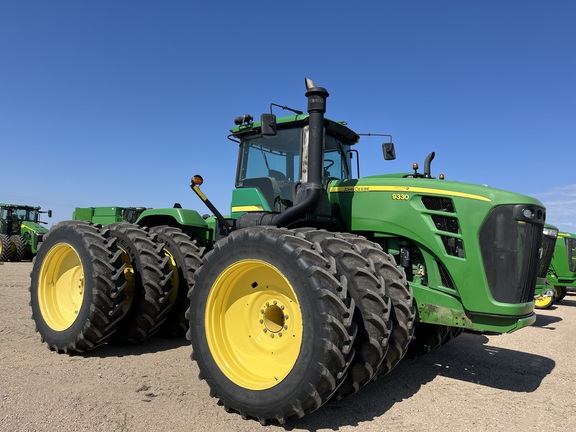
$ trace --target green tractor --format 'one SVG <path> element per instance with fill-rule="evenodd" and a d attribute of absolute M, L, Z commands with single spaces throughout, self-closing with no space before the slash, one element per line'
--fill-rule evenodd
<path fill-rule="evenodd" d="M 361 136 L 343 123 L 324 117 L 328 92 L 306 78 L 307 113 L 273 103 L 258 123 L 249 115 L 237 118 L 229 137 L 240 149 L 230 214 L 224 217 L 201 191 L 202 176 L 195 175 L 190 186 L 215 216 L 203 217 L 193 210 L 159 209 L 143 212 L 135 225 L 123 222 L 102 226 L 80 221 L 64 221 L 52 228 L 34 262 L 30 286 L 32 315 L 39 333 L 50 349 L 65 353 L 85 352 L 105 343 L 139 342 L 167 328 L 185 328 L 200 375 L 227 410 L 264 423 L 287 421 L 314 412 L 327 401 L 351 395 L 370 382 L 387 374 L 406 356 L 417 356 L 443 345 L 464 330 L 510 333 L 535 322 L 534 297 L 546 208 L 536 199 L 499 189 L 434 178 L 429 170 L 434 152 L 426 159 L 423 171 L 353 178 L 353 164 L 358 177 L 358 153 L 354 148 Z M 394 144 L 387 142 L 382 145 L 385 160 L 395 158 Z M 273 106 L 285 109 L 292 113 L 279 119 L 272 113 Z"/>
<path fill-rule="evenodd" d="M 30 259 L 37 253 L 39 245 L 48 229 L 39 225 L 47 223 L 39 220 L 41 213 L 47 213 L 50 218 L 52 215 L 52 211 L 42 212 L 38 206 L 33 206 L 9 204 L 0 203 L 0 262 L 9 261 L 21 261 L 25 259 Z"/>
<path fill-rule="evenodd" d="M 548 309 L 555 303 L 556 297 L 556 293 L 554 288 L 548 279 L 549 268 L 551 264 L 557 242 L 558 234 L 558 228 L 550 224 L 545 224 L 543 231 L 542 246 L 542 253 L 538 264 L 537 281 L 535 293 L 535 308 L 540 309 Z"/>
<path fill-rule="evenodd" d="M 554 253 L 548 272 L 547 277 L 554 288 L 555 292 L 555 301 L 560 302 L 566 295 L 569 288 L 576 286 L 576 234 L 564 232 L 559 232 Z"/>
<path fill-rule="evenodd" d="M 134 223 L 146 208 L 144 207 L 130 207 L 108 206 L 103 207 L 95 207 L 75 208 L 72 218 L 74 220 L 90 221 L 96 224 L 108 225 L 109 224 L 122 221 Z"/>

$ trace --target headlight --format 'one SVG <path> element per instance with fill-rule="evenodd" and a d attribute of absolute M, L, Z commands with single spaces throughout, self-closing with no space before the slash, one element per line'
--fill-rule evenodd
<path fill-rule="evenodd" d="M 557 229 L 547 228 L 545 227 L 543 230 L 543 235 L 554 238 L 557 238 L 558 234 L 558 230 Z"/>

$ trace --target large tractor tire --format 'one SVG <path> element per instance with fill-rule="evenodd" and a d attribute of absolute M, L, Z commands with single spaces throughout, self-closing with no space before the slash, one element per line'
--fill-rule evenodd
<path fill-rule="evenodd" d="M 338 400 L 355 393 L 373 379 L 381 364 L 388 350 L 388 342 L 392 328 L 392 322 L 390 318 L 392 307 L 391 302 L 385 291 L 385 282 L 382 277 L 376 277 L 373 262 L 363 257 L 355 246 L 340 234 L 314 229 L 305 228 L 296 230 L 305 236 L 307 240 L 320 245 L 319 249 L 326 258 L 334 257 L 336 263 L 337 277 L 346 279 L 349 293 L 354 300 L 356 307 L 354 318 L 358 328 L 357 335 L 354 342 L 355 356 L 350 366 L 346 377 L 334 396 Z"/>
<path fill-rule="evenodd" d="M 196 361 L 200 370 L 199 378 L 207 381 L 211 396 L 218 398 L 227 411 L 238 412 L 244 418 L 256 418 L 263 424 L 274 421 L 283 424 L 289 418 L 303 416 L 316 410 L 332 397 L 345 376 L 352 354 L 356 327 L 353 321 L 354 303 L 347 290 L 346 278 L 338 279 L 333 259 L 326 259 L 315 245 L 291 230 L 269 227 L 253 227 L 235 231 L 215 244 L 213 249 L 204 256 L 202 265 L 195 275 L 195 283 L 189 295 L 190 300 L 188 337 L 193 345 L 192 359 Z"/>
<path fill-rule="evenodd" d="M 341 234 L 346 238 L 359 250 L 362 255 L 374 264 L 376 274 L 384 279 L 386 295 L 391 299 L 393 308 L 391 316 L 392 324 L 392 332 L 389 339 L 388 350 L 376 374 L 375 379 L 382 377 L 390 372 L 401 360 L 405 356 L 414 333 L 416 310 L 413 304 L 413 295 L 411 287 L 408 285 L 405 274 L 402 268 L 398 267 L 393 256 L 385 252 L 380 245 L 363 237 L 350 234 Z"/>
<path fill-rule="evenodd" d="M 26 254 L 26 241 L 22 236 L 18 235 L 11 235 L 10 238 L 12 252 L 10 260 L 15 262 L 19 262 L 23 260 Z"/>
<path fill-rule="evenodd" d="M 124 289 L 126 285 L 120 251 L 117 247 L 115 239 L 111 237 L 109 230 L 86 222 L 72 221 L 64 221 L 54 226 L 44 238 L 43 244 L 33 262 L 30 288 L 32 316 L 42 340 L 52 350 L 63 353 L 85 352 L 105 343 L 113 333 L 123 315 L 123 305 L 125 301 Z"/>
<path fill-rule="evenodd" d="M 171 272 L 169 264 L 169 257 L 163 253 L 164 244 L 158 241 L 145 229 L 124 221 L 108 225 L 112 237 L 116 238 L 118 246 L 122 253 L 121 258 L 126 267 L 127 290 L 126 313 L 110 341 L 112 344 L 139 343 L 156 333 L 167 317 L 172 305 L 170 301 L 174 288 L 171 283 Z"/>
<path fill-rule="evenodd" d="M 186 317 L 186 312 L 189 307 L 188 293 L 193 285 L 193 277 L 195 272 L 200 266 L 204 249 L 199 247 L 191 240 L 189 236 L 177 228 L 168 226 L 158 226 L 149 229 L 151 233 L 157 235 L 160 240 L 164 243 L 165 247 L 164 251 L 170 258 L 169 262 L 172 272 L 172 285 L 174 289 L 170 300 L 173 305 L 165 321 L 158 332 L 162 336 L 182 336 L 186 334 L 189 323 Z"/>
<path fill-rule="evenodd" d="M 0 234 L 0 262 L 4 262 L 8 261 L 11 255 L 12 250 L 11 245 L 10 238 L 4 234 Z"/>

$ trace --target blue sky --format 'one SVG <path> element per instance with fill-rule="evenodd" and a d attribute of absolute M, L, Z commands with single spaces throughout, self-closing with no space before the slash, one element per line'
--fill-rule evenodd
<path fill-rule="evenodd" d="M 363 175 L 410 170 L 413 162 L 422 163 L 429 152 L 436 151 L 431 174 L 444 173 L 447 179 L 488 185 L 537 197 L 548 207 L 548 221 L 565 231 L 576 232 L 576 2 L 570 1 L 335 1 L 250 2 L 161 0 L 5 1 L 0 3 L 0 201 L 38 205 L 55 213 L 50 223 L 71 218 L 74 207 L 103 205 L 169 207 L 176 202 L 205 214 L 206 210 L 189 188 L 190 176 L 200 172 L 206 181 L 202 189 L 223 213 L 228 212 L 236 165 L 236 146 L 226 138 L 235 116 L 249 113 L 258 118 L 271 102 L 306 110 L 304 76 L 329 90 L 327 117 L 346 121 L 354 131 L 393 134 L 398 160 L 385 162 L 381 157 L 380 140 L 363 138 L 358 146 Z"/>

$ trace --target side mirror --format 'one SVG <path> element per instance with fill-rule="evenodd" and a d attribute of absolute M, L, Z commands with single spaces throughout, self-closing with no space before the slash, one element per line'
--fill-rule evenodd
<path fill-rule="evenodd" d="M 386 160 L 392 160 L 396 159 L 396 157 L 394 145 L 391 141 L 390 143 L 383 143 L 382 145 L 382 149 L 385 161 Z"/>
<path fill-rule="evenodd" d="M 276 116 L 273 114 L 261 114 L 261 131 L 263 135 L 268 136 L 275 136 L 277 133 L 277 129 Z"/>

